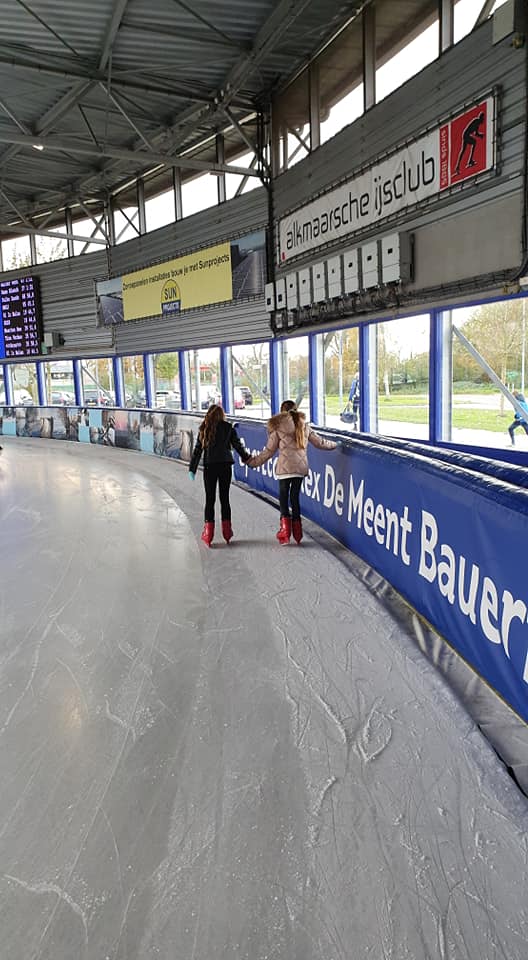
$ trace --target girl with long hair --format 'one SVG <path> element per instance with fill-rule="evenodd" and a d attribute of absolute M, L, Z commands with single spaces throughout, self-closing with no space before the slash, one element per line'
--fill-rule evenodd
<path fill-rule="evenodd" d="M 189 466 L 189 476 L 193 481 L 203 452 L 203 473 L 205 492 L 204 529 L 200 537 L 209 547 L 214 537 L 216 492 L 218 487 L 221 509 L 222 533 L 227 544 L 232 538 L 231 511 L 229 494 L 234 460 L 232 452 L 233 447 L 245 463 L 249 459 L 250 455 L 243 445 L 233 425 L 226 420 L 223 408 L 219 405 L 213 404 L 208 410 L 199 428 L 197 439 Z"/>
<path fill-rule="evenodd" d="M 258 467 L 279 451 L 276 469 L 276 473 L 279 480 L 280 528 L 276 535 L 281 544 L 289 543 L 292 533 L 295 541 L 300 544 L 303 534 L 299 499 L 302 482 L 308 471 L 307 447 L 309 443 L 320 449 L 334 450 L 342 444 L 321 438 L 306 421 L 304 414 L 298 411 L 294 400 L 286 400 L 281 404 L 280 413 L 272 417 L 268 422 L 268 436 L 266 447 L 257 455 L 248 459 L 248 467 Z"/>

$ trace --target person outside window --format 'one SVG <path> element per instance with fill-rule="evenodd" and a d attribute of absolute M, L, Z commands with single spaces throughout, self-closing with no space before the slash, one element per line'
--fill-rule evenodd
<path fill-rule="evenodd" d="M 515 445 L 514 431 L 521 426 L 528 435 L 528 405 L 523 394 L 519 390 L 514 390 L 513 395 L 521 406 L 526 412 L 527 416 L 526 418 L 522 417 L 520 413 L 516 411 L 514 415 L 514 419 L 508 428 L 508 432 L 511 440 L 511 446 Z"/>

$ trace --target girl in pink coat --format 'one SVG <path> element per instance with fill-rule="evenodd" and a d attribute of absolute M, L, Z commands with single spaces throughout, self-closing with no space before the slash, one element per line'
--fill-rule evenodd
<path fill-rule="evenodd" d="M 302 527 L 299 498 L 303 478 L 308 474 L 307 444 L 311 443 L 317 448 L 331 450 L 336 449 L 340 444 L 321 438 L 306 421 L 304 414 L 297 411 L 296 404 L 291 399 L 282 403 L 279 414 L 272 417 L 268 422 L 268 437 L 266 447 L 259 453 L 246 462 L 251 467 L 258 467 L 279 451 L 276 470 L 279 481 L 280 528 L 276 535 L 281 544 L 289 544 L 291 533 L 298 544 L 302 538 Z"/>

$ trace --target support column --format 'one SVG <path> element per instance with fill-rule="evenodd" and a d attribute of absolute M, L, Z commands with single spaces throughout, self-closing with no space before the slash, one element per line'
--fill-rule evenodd
<path fill-rule="evenodd" d="M 104 206 L 104 217 L 106 225 L 106 233 L 109 245 L 114 247 L 115 243 L 115 225 L 112 199 L 110 196 Z"/>
<path fill-rule="evenodd" d="M 319 334 L 309 334 L 308 338 L 309 350 L 308 356 L 309 376 L 309 381 L 310 421 L 316 424 L 324 424 L 324 374 L 323 347 L 322 336 Z"/>
<path fill-rule="evenodd" d="M 81 359 L 73 359 L 73 377 L 75 400 L 76 406 L 80 406 L 84 403 L 82 380 L 82 374 Z"/>
<path fill-rule="evenodd" d="M 218 204 L 222 203 L 226 201 L 226 176 L 224 172 L 217 174 L 217 186 Z M 223 134 L 216 134 L 216 155 L 217 163 L 221 164 L 225 164 L 225 159 L 224 138 Z"/>
<path fill-rule="evenodd" d="M 221 384 L 222 404 L 226 413 L 230 415 L 234 413 L 233 394 L 233 383 L 232 360 L 232 354 L 231 347 L 220 347 L 220 368 Z"/>
<path fill-rule="evenodd" d="M 432 443 L 443 441 L 450 441 L 452 437 L 452 311 L 432 310 L 430 317 L 429 397 L 429 438 Z"/>
<path fill-rule="evenodd" d="M 272 177 L 277 177 L 281 169 L 281 129 L 278 109 L 274 106 L 272 107 L 271 128 L 271 157 Z"/>
<path fill-rule="evenodd" d="M 439 54 L 441 54 L 453 45 L 454 41 L 454 7 L 453 0 L 438 0 L 439 37 Z"/>
<path fill-rule="evenodd" d="M 359 354 L 360 364 L 359 368 L 360 382 L 360 432 L 377 433 L 378 429 L 377 396 L 377 328 L 376 324 L 362 324 L 359 329 Z"/>
<path fill-rule="evenodd" d="M 154 371 L 153 354 L 143 354 L 143 365 L 145 388 L 145 401 L 146 407 L 151 409 L 155 407 L 155 391 L 156 387 Z"/>
<path fill-rule="evenodd" d="M 112 365 L 114 385 L 114 389 L 116 401 L 116 406 L 122 408 L 126 407 L 126 403 L 124 383 L 122 358 L 118 356 L 114 356 L 112 359 Z"/>
<path fill-rule="evenodd" d="M 4 383 L 6 402 L 6 406 L 14 406 L 14 396 L 12 376 L 12 365 L 7 363 L 4 367 Z"/>
<path fill-rule="evenodd" d="M 285 121 L 281 126 L 280 132 L 281 154 L 281 171 L 287 171 L 289 164 L 288 141 L 288 127 Z"/>
<path fill-rule="evenodd" d="M 181 401 L 181 408 L 184 410 L 191 410 L 190 393 L 190 375 L 187 351 L 181 350 L 178 353 L 179 374 Z"/>
<path fill-rule="evenodd" d="M 271 415 L 276 414 L 280 408 L 282 388 L 282 342 L 277 340 L 272 340 L 270 344 L 270 352 L 269 359 L 270 363 L 269 374 L 269 379 L 271 410 Z"/>
<path fill-rule="evenodd" d="M 320 146 L 320 88 L 319 65 L 315 60 L 310 66 L 308 79 L 309 89 L 309 110 L 310 132 L 310 150 L 312 151 Z"/>
<path fill-rule="evenodd" d="M 363 74 L 364 96 L 364 110 L 365 112 L 376 104 L 376 28 L 375 7 L 374 3 L 370 3 L 363 12 Z"/>
<path fill-rule="evenodd" d="M 36 361 L 36 374 L 37 386 L 38 402 L 39 406 L 45 406 L 49 403 L 51 398 L 47 397 L 47 388 L 45 372 L 45 361 Z"/>
<path fill-rule="evenodd" d="M 29 234 L 30 252 L 30 259 L 31 265 L 36 265 L 37 263 L 36 235 L 33 233 Z"/>
<path fill-rule="evenodd" d="M 137 194 L 138 216 L 139 234 L 143 235 L 147 232 L 146 221 L 145 194 L 145 187 L 143 179 L 139 178 L 137 182 Z"/>
<path fill-rule="evenodd" d="M 181 172 L 179 168 L 173 168 L 173 191 L 174 197 L 175 221 L 180 221 L 183 217 L 182 191 L 181 176 Z"/>
<path fill-rule="evenodd" d="M 68 206 L 65 210 L 65 223 L 67 235 L 67 249 L 68 257 L 74 257 L 74 242 L 70 235 L 73 231 L 73 222 L 71 209 Z"/>

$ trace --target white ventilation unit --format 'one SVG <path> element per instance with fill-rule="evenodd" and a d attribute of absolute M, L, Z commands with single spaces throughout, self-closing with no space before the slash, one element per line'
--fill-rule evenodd
<path fill-rule="evenodd" d="M 274 312 L 276 308 L 275 307 L 275 285 L 272 283 L 267 283 L 265 286 L 265 307 L 268 312 Z"/>
<path fill-rule="evenodd" d="M 362 278 L 362 288 L 366 290 L 379 286 L 379 266 L 378 241 L 374 240 L 361 246 Z"/>
<path fill-rule="evenodd" d="M 343 256 L 343 290 L 345 294 L 351 294 L 356 292 L 360 289 L 359 266 L 359 253 L 357 248 L 344 251 Z"/>
<path fill-rule="evenodd" d="M 298 304 L 297 273 L 291 273 L 286 276 L 286 305 L 289 310 L 293 310 L 298 308 Z"/>
<path fill-rule="evenodd" d="M 304 268 L 306 269 L 299 270 L 298 277 L 299 303 L 300 307 L 306 307 L 312 304 L 311 274 L 309 268 Z"/>
<path fill-rule="evenodd" d="M 52 348 L 59 347 L 64 342 L 61 334 L 57 331 L 52 331 L 44 334 L 43 343 L 48 348 Z"/>
<path fill-rule="evenodd" d="M 395 233 L 382 238 L 381 243 L 381 274 L 383 283 L 395 283 L 410 280 L 412 275 L 412 255 L 411 240 L 409 234 L 403 233 Z"/>
<path fill-rule="evenodd" d="M 286 305 L 286 280 L 283 278 L 276 281 L 275 286 L 275 306 L 276 310 L 280 310 L 285 309 Z"/>
<path fill-rule="evenodd" d="M 336 298 L 341 296 L 343 292 L 343 288 L 342 277 L 343 273 L 342 260 L 340 255 L 327 259 L 328 298 Z"/>
<path fill-rule="evenodd" d="M 313 301 L 317 303 L 326 300 L 327 296 L 326 277 L 326 262 L 321 262 L 312 266 L 313 297 Z"/>

